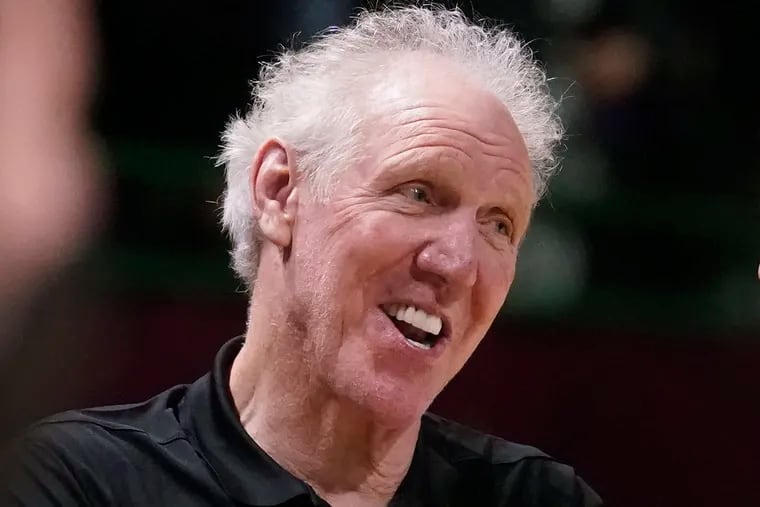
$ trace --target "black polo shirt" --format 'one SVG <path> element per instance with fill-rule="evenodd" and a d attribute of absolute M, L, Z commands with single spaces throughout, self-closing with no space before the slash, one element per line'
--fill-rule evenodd
<path fill-rule="evenodd" d="M 178 507 L 223 506 L 321 506 L 328 505 L 307 485 L 279 466 L 251 439 L 240 424 L 228 387 L 228 374 L 243 341 L 239 337 L 222 346 L 211 372 L 190 385 L 176 386 L 143 403 L 66 412 L 36 423 L 15 445 L 11 454 L 12 470 L 0 496 L 0 506 L 159 506 Z M 425 414 L 410 468 L 392 501 L 392 506 L 519 506 L 574 507 L 603 505 L 600 499 L 569 466 L 562 464 L 536 449 L 480 433 L 431 414 Z"/>

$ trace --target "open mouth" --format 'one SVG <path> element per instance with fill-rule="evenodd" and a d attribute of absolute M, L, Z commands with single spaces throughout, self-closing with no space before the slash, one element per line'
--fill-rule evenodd
<path fill-rule="evenodd" d="M 440 317 L 433 315 L 413 306 L 402 304 L 392 304 L 382 306 L 383 311 L 389 316 L 391 320 L 410 344 L 420 349 L 428 350 L 435 346 L 444 335 L 444 323 Z"/>

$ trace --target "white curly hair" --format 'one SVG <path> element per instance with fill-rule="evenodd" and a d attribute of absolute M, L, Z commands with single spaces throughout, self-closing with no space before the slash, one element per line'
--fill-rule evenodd
<path fill-rule="evenodd" d="M 532 165 L 537 202 L 544 193 L 548 180 L 558 165 L 557 148 L 563 137 L 564 130 L 558 114 L 559 101 L 550 94 L 546 74 L 528 47 L 510 29 L 472 21 L 460 10 L 435 5 L 387 7 L 373 11 L 363 10 L 346 27 L 333 27 L 318 35 L 300 50 L 284 50 L 271 62 L 262 64 L 258 79 L 253 83 L 251 107 L 245 115 L 232 117 L 223 134 L 218 164 L 225 167 L 226 187 L 223 197 L 222 222 L 232 241 L 232 267 L 250 290 L 255 281 L 261 244 L 260 232 L 253 213 L 250 171 L 255 152 L 269 137 L 284 139 L 296 152 L 298 176 L 308 183 L 318 199 L 328 198 L 334 177 L 358 159 L 361 140 L 358 126 L 367 119 L 358 105 L 372 83 L 379 81 L 379 63 L 391 55 L 422 53 L 439 55 L 465 72 L 486 90 L 494 94 L 507 107 L 524 139 Z"/>

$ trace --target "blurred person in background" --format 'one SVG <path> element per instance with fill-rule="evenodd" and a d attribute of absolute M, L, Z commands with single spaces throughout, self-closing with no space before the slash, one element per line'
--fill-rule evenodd
<path fill-rule="evenodd" d="M 83 367 L 88 351 L 97 350 L 96 344 L 108 342 L 83 331 L 81 323 L 90 321 L 97 309 L 91 306 L 86 284 L 77 267 L 97 237 L 107 211 L 108 196 L 90 124 L 90 107 L 95 85 L 97 51 L 93 12 L 89 0 L 0 0 L 0 446 L 31 421 L 67 406 L 64 402 L 93 380 Z"/>
<path fill-rule="evenodd" d="M 394 505 L 598 506 L 602 501 L 573 468 L 532 447 L 487 435 L 427 412 L 430 405 L 477 348 L 503 304 L 514 277 L 517 254 L 534 209 L 558 163 L 555 152 L 564 132 L 542 70 L 522 42 L 511 31 L 475 25 L 455 9 L 409 7 L 362 13 L 351 27 L 331 30 L 300 51 L 287 51 L 262 69 L 250 112 L 227 125 L 220 160 L 227 174 L 223 221 L 233 240 L 233 268 L 251 291 L 247 334 L 222 346 L 211 372 L 191 385 L 176 386 L 144 403 L 63 412 L 40 421 L 17 441 L 12 459 L 21 465 L 6 491 L 11 505 Z"/>
<path fill-rule="evenodd" d="M 89 2 L 85 0 L 1 0 L 0 5 L 0 358 L 17 336 L 25 318 L 27 307 L 50 276 L 75 259 L 86 247 L 95 232 L 103 211 L 104 201 L 94 147 L 89 130 L 89 108 L 94 78 L 94 36 Z"/>

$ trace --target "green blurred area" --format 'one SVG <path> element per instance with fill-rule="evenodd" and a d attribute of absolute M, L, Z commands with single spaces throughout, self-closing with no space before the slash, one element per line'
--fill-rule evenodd
<path fill-rule="evenodd" d="M 503 311 L 505 316 L 582 324 L 735 331 L 760 329 L 760 300 L 755 271 L 760 245 L 760 235 L 752 234 L 757 209 L 750 203 L 728 197 L 716 198 L 684 193 L 658 197 L 618 188 L 591 202 L 578 201 L 562 192 L 563 178 L 573 177 L 569 170 L 558 174 L 551 192 L 536 211 L 533 224 L 520 255 L 517 277 Z M 223 190 L 223 169 L 214 166 L 212 146 L 205 149 L 120 141 L 106 144 L 107 154 L 124 195 L 120 213 L 141 226 L 118 222 L 93 255 L 92 266 L 97 281 L 111 293 L 220 298 L 233 297 L 243 289 L 229 268 L 228 243 L 218 224 L 219 198 Z M 697 245 L 711 245 L 720 259 L 719 271 L 705 271 L 706 282 L 694 280 L 686 286 L 651 287 L 590 281 L 593 270 L 584 234 L 591 229 L 623 230 L 641 237 L 676 236 Z M 621 260 L 617 268 L 635 278 L 644 276 L 648 266 Z M 682 269 L 677 263 L 664 268 L 674 273 Z"/>
<path fill-rule="evenodd" d="M 751 40 L 747 17 L 737 10 L 717 25 L 686 4 L 652 1 L 626 5 L 614 1 L 568 1 L 473 2 L 471 7 L 484 16 L 505 20 L 528 40 L 548 69 L 555 95 L 565 97 L 562 114 L 569 129 L 561 169 L 536 212 L 531 230 L 520 253 L 517 277 L 502 314 L 511 319 L 667 330 L 704 330 L 731 333 L 760 330 L 760 285 L 756 273 L 760 252 L 760 174 L 755 147 L 760 139 L 756 102 L 728 77 L 745 73 Z M 321 1 L 272 4 L 200 2 L 184 9 L 181 21 L 171 6 L 140 1 L 127 4 L 103 3 L 100 13 L 104 37 L 104 71 L 97 121 L 106 165 L 114 186 L 114 209 L 106 232 L 89 261 L 90 270 L 103 291 L 116 296 L 151 295 L 181 298 L 240 298 L 240 284 L 229 269 L 228 244 L 219 226 L 219 200 L 224 188 L 223 170 L 214 165 L 219 133 L 230 115 L 246 107 L 249 81 L 255 76 L 258 63 L 299 29 L 306 35 L 331 24 L 342 24 L 360 1 Z"/>

